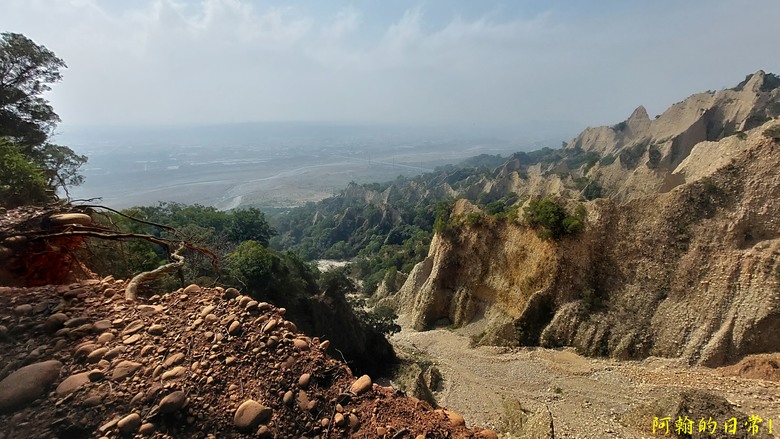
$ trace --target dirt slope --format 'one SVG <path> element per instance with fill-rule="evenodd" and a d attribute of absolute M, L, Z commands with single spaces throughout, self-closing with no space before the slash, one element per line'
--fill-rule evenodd
<path fill-rule="evenodd" d="M 345 364 L 326 354 L 327 342 L 298 333 L 295 323 L 285 320 L 285 310 L 238 294 L 237 290 L 207 289 L 194 285 L 182 290 L 129 303 L 123 297 L 124 282 L 108 278 L 63 286 L 44 286 L 37 288 L 0 288 L 0 426 L 0 438 L 106 438 L 143 436 L 161 438 L 288 437 L 425 437 L 429 438 L 491 437 L 489 433 L 466 429 L 457 413 L 433 410 L 425 403 L 372 383 L 368 376 L 356 379 Z"/>

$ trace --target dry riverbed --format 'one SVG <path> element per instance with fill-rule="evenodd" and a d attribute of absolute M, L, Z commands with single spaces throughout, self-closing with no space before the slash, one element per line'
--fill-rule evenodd
<path fill-rule="evenodd" d="M 442 389 L 434 393 L 439 404 L 461 413 L 469 425 L 479 425 L 509 434 L 504 437 L 520 437 L 524 423 L 552 416 L 556 438 L 625 438 L 658 437 L 652 434 L 653 413 L 646 406 L 661 398 L 688 389 L 700 389 L 722 396 L 736 409 L 748 415 L 755 414 L 764 418 L 764 431 L 770 418 L 780 431 L 780 385 L 772 381 L 725 376 L 719 370 L 681 365 L 673 359 L 651 358 L 641 361 L 622 361 L 581 357 L 572 349 L 470 347 L 469 338 L 450 329 L 439 329 L 423 332 L 404 330 L 390 339 L 398 350 L 412 357 L 431 360 L 440 371 L 444 379 Z"/>

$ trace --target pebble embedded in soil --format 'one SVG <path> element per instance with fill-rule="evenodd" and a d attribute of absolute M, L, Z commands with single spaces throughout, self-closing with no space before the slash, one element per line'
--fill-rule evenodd
<path fill-rule="evenodd" d="M 161 335 L 165 332 L 165 328 L 163 325 L 157 324 L 152 324 L 147 330 L 147 332 L 151 335 L 157 336 Z"/>
<path fill-rule="evenodd" d="M 448 410 L 444 410 L 444 412 L 447 416 L 451 425 L 456 426 L 461 426 L 465 425 L 465 421 L 463 417 L 459 414 L 455 412 Z"/>
<path fill-rule="evenodd" d="M 293 340 L 293 344 L 296 350 L 302 351 L 306 351 L 309 350 L 309 344 L 304 340 L 297 338 Z"/>
<path fill-rule="evenodd" d="M 88 363 L 96 363 L 102 359 L 105 354 L 109 351 L 109 349 L 105 347 L 101 347 L 90 352 L 86 359 Z"/>
<path fill-rule="evenodd" d="M 477 433 L 477 438 L 484 439 L 498 439 L 498 437 L 497 433 L 492 430 L 482 430 Z"/>
<path fill-rule="evenodd" d="M 65 322 L 69 320 L 68 316 L 63 313 L 54 313 L 47 318 L 43 325 L 45 330 L 48 332 L 55 332 L 60 329 L 64 327 Z"/>
<path fill-rule="evenodd" d="M 33 311 L 33 306 L 29 304 L 21 304 L 23 305 L 19 305 L 14 308 L 14 313 L 18 315 L 24 315 L 29 314 Z"/>
<path fill-rule="evenodd" d="M 136 433 L 142 424 L 142 420 L 139 414 L 133 413 L 121 419 L 116 424 L 121 434 L 126 436 L 130 436 Z"/>
<path fill-rule="evenodd" d="M 139 334 L 136 334 L 132 335 L 123 341 L 124 344 L 129 345 L 135 344 L 136 342 L 140 340 L 141 336 Z"/>
<path fill-rule="evenodd" d="M 142 426 L 138 429 L 138 433 L 144 436 L 149 436 L 154 433 L 154 432 L 156 428 L 154 424 L 150 423 L 145 423 L 141 425 Z"/>
<path fill-rule="evenodd" d="M 141 363 L 135 362 L 128 360 L 123 360 L 116 366 L 113 372 L 111 377 L 113 381 L 119 381 L 124 379 L 134 374 L 142 365 Z"/>
<path fill-rule="evenodd" d="M 110 320 L 105 319 L 95 322 L 93 325 L 93 329 L 97 332 L 103 332 L 111 328 L 112 324 Z"/>
<path fill-rule="evenodd" d="M 183 293 L 186 294 L 200 293 L 202 290 L 200 286 L 196 284 L 191 284 L 184 289 Z"/>
<path fill-rule="evenodd" d="M 181 409 L 184 405 L 186 401 L 186 396 L 185 392 L 181 391 L 174 391 L 166 396 L 160 401 L 159 406 L 159 412 L 162 414 L 166 414 L 175 412 Z"/>
<path fill-rule="evenodd" d="M 237 409 L 234 416 L 234 424 L 237 429 L 245 431 L 250 431 L 254 429 L 260 424 L 270 419 L 272 414 L 272 410 L 256 401 L 250 399 L 243 402 Z"/>
<path fill-rule="evenodd" d="M 350 389 L 351 392 L 357 395 L 364 393 L 372 387 L 372 383 L 371 378 L 367 375 L 363 375 L 353 383 Z"/>
<path fill-rule="evenodd" d="M 162 374 L 162 380 L 165 381 L 173 379 L 183 377 L 186 373 L 186 368 L 182 366 L 178 366 Z"/>
<path fill-rule="evenodd" d="M 183 353 L 175 353 L 166 358 L 162 366 L 166 368 L 177 365 L 183 362 L 185 358 L 185 354 Z"/>
<path fill-rule="evenodd" d="M 113 333 L 109 332 L 103 332 L 97 339 L 97 343 L 101 345 L 104 345 L 114 340 L 115 339 L 115 335 Z"/>
<path fill-rule="evenodd" d="M 56 391 L 57 396 L 64 396 L 71 393 L 87 383 L 91 382 L 89 376 L 90 372 L 83 372 L 81 373 L 73 374 L 64 380 L 57 386 Z"/>

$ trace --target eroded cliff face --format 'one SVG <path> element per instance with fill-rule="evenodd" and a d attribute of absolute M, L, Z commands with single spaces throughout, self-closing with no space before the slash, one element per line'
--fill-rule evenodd
<path fill-rule="evenodd" d="M 780 301 L 780 174 L 780 145 L 761 134 L 772 122 L 748 132 L 745 139 L 730 137 L 719 142 L 697 142 L 667 175 L 686 182 L 667 192 L 656 193 L 624 202 L 602 199 L 587 203 L 587 227 L 582 234 L 556 243 L 539 239 L 534 231 L 514 221 L 503 220 L 471 226 L 434 237 L 428 258 L 415 268 L 396 297 L 400 312 L 407 315 L 417 330 L 444 323 L 460 326 L 479 321 L 486 325 L 482 342 L 553 346 L 570 345 L 589 355 L 608 355 L 625 359 L 651 356 L 680 357 L 692 363 L 711 366 L 732 362 L 747 354 L 780 350 Z M 455 212 L 466 213 L 475 208 L 460 200 Z"/>
<path fill-rule="evenodd" d="M 575 199 L 584 194 L 584 189 L 573 180 L 580 178 L 589 185 L 598 185 L 600 196 L 622 202 L 670 190 L 686 181 L 684 175 L 673 173 L 699 143 L 716 141 L 753 129 L 780 115 L 780 78 L 758 70 L 735 88 L 696 94 L 672 106 L 661 114 L 651 118 L 644 107 L 640 106 L 625 121 L 610 127 L 605 126 L 586 129 L 561 150 L 562 159 L 554 162 L 523 166 L 518 162 L 509 162 L 483 188 L 486 193 L 497 196 L 511 191 L 521 195 L 552 195 Z M 599 159 L 593 163 L 584 166 L 583 161 L 569 160 L 580 154 L 591 154 Z"/>
<path fill-rule="evenodd" d="M 780 113 L 777 103 L 780 97 L 776 76 L 757 71 L 736 88 L 696 94 L 674 105 L 651 120 L 644 107 L 639 106 L 625 122 L 613 126 L 587 129 L 568 145 L 568 149 L 579 148 L 615 157 L 615 161 L 609 164 L 599 163 L 589 171 L 589 176 L 598 181 L 612 198 L 623 201 L 658 192 L 665 192 L 680 184 L 684 183 L 684 179 L 670 179 L 669 175 L 691 152 L 694 146 L 704 141 L 716 141 L 738 132 L 743 132 L 759 126 Z"/>
<path fill-rule="evenodd" d="M 411 316 L 413 326 L 420 331 L 442 321 L 460 326 L 480 318 L 487 318 L 491 323 L 492 340 L 497 341 L 512 337 L 511 323 L 520 316 L 526 303 L 534 292 L 544 288 L 552 282 L 558 258 L 553 244 L 540 240 L 533 231 L 504 223 L 489 227 L 474 228 L 465 233 L 453 234 L 449 236 L 435 235 L 428 258 L 416 266 L 399 292 L 400 312 Z M 461 199 L 456 209 L 461 208 L 468 203 Z M 515 245 L 521 241 L 527 245 Z"/>

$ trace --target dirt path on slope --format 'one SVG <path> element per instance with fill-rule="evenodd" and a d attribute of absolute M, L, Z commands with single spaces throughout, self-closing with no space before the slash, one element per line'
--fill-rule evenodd
<path fill-rule="evenodd" d="M 624 425 L 632 409 L 675 391 L 686 389 L 706 390 L 723 396 L 739 410 L 747 414 L 755 413 L 780 425 L 780 386 L 776 382 L 721 376 L 713 369 L 686 367 L 671 359 L 650 358 L 640 362 L 625 362 L 581 357 L 571 349 L 470 347 L 468 338 L 451 330 L 438 329 L 424 332 L 404 330 L 390 339 L 396 348 L 411 355 L 425 357 L 434 362 L 444 377 L 443 388 L 434 394 L 439 403 L 462 414 L 469 425 L 479 425 L 505 432 L 509 423 L 518 416 L 550 412 L 554 420 L 556 437 L 571 438 L 628 438 L 651 437 L 652 415 L 647 415 L 646 428 Z M 643 415 L 640 422 L 645 423 Z"/>

